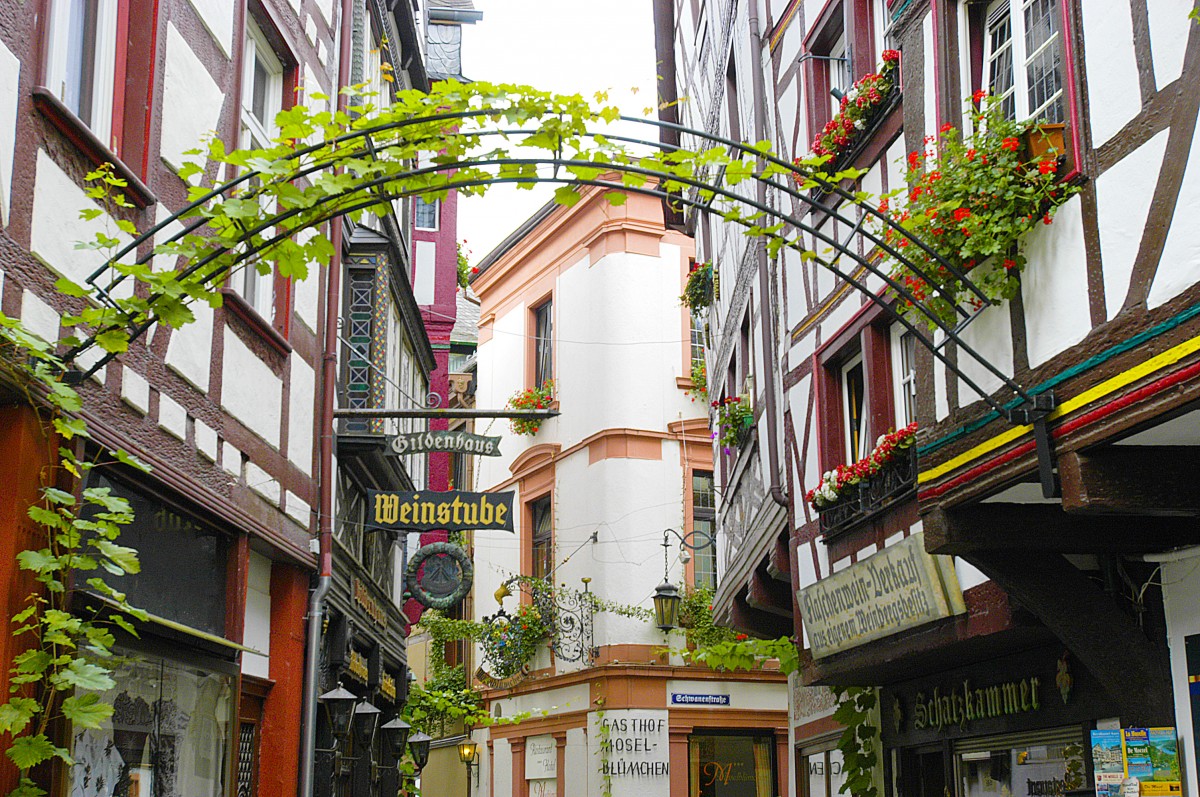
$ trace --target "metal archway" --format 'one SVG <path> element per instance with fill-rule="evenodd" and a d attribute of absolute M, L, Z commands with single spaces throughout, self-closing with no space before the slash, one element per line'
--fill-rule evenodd
<path fill-rule="evenodd" d="M 671 144 L 589 129 L 575 135 L 594 144 L 593 158 L 563 157 L 560 148 L 554 157 L 515 158 L 486 149 L 485 142 L 495 136 L 508 141 L 532 134 L 529 128 L 479 128 L 464 135 L 479 152 L 372 179 L 358 180 L 312 204 L 270 214 L 251 226 L 242 226 L 236 243 L 217 245 L 178 273 L 210 288 L 237 268 L 250 266 L 274 243 L 351 213 L 404 197 L 512 183 L 594 186 L 650 196 L 703 213 L 713 213 L 718 199 L 731 208 L 747 208 L 751 216 L 736 214 L 727 220 L 753 231 L 757 219 L 770 219 L 779 230 L 756 235 L 779 238 L 783 246 L 806 254 L 887 313 L 995 411 L 1013 423 L 1033 423 L 1040 453 L 1050 454 L 1044 419 L 1054 405 L 1053 393 L 1030 394 L 962 338 L 961 333 L 991 302 L 966 272 L 840 183 L 846 177 L 803 171 L 765 150 L 668 121 L 621 116 L 620 122 L 681 134 L 754 162 L 748 177 L 804 209 L 796 215 L 740 193 L 722 168 L 715 174 L 673 171 L 627 157 L 614 159 L 601 155 L 612 141 L 662 151 L 666 162 L 685 149 Z M 134 340 L 160 320 L 153 308 L 161 293 L 148 296 L 149 312 L 139 316 L 122 309 L 115 292 L 130 276 L 116 264 L 145 246 L 150 250 L 133 261 L 143 267 L 156 255 L 149 245 L 160 232 L 202 211 L 208 203 L 234 198 L 257 184 L 308 180 L 339 167 L 341 161 L 303 163 L 303 158 L 331 144 L 376 160 L 387 157 L 389 147 L 423 145 L 436 152 L 443 127 L 495 119 L 495 110 L 483 109 L 430 114 L 361 129 L 293 151 L 264 168 L 249 170 L 197 197 L 192 203 L 138 236 L 85 280 L 93 299 L 117 312 L 121 321 L 89 336 L 63 355 L 68 363 L 95 345 L 97 336 L 109 329 L 123 328 Z M 900 240 L 921 251 L 972 294 L 977 308 L 965 309 L 941 282 L 903 253 Z M 992 397 L 943 350 L 949 341 L 998 380 L 1013 396 L 1003 403 Z M 930 285 L 928 295 L 920 297 L 884 269 L 876 258 L 855 251 L 858 237 Z M 158 245 L 175 243 L 203 231 L 210 220 L 201 215 Z M 895 299 L 903 301 L 930 326 L 944 335 L 941 342 L 895 308 Z M 938 295 L 954 309 L 955 323 L 947 322 L 929 303 Z M 487 178 L 453 179 L 461 169 L 495 168 Z M 870 289 L 857 275 L 860 269 L 888 286 L 882 295 Z M 74 378 L 87 378 L 116 355 L 108 352 Z M 852 230 L 841 242 L 825 229 L 833 221 Z M 838 201 L 827 205 L 809 191 L 813 187 Z M 286 224 L 316 208 L 320 211 L 293 227 Z M 813 251 L 818 244 L 835 255 L 824 259 Z M 571 170 L 597 171 L 597 177 L 578 177 Z M 847 205 L 861 212 L 857 219 L 843 212 Z M 417 128 L 418 136 L 402 138 L 408 128 Z M 538 167 L 553 167 L 550 175 L 538 174 Z M 855 266 L 848 269 L 840 265 L 844 258 Z"/>

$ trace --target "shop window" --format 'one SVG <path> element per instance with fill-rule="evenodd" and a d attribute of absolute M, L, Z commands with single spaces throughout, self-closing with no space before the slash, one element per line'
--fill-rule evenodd
<path fill-rule="evenodd" d="M 1084 753 L 1081 733 L 1075 728 L 1033 734 L 966 740 L 955 745 L 955 770 L 960 797 L 1040 797 L 1063 794 L 1083 785 Z"/>
<path fill-rule="evenodd" d="M 545 381 L 553 379 L 553 302 L 548 300 L 537 307 L 533 310 L 534 320 L 534 386 L 540 387 Z"/>
<path fill-rule="evenodd" d="M 717 578 L 715 556 L 715 544 L 703 546 L 704 541 L 714 540 L 715 518 L 715 495 L 713 475 L 712 471 L 695 471 L 692 475 L 692 530 L 696 533 L 693 537 L 694 544 L 703 545 L 693 550 L 693 587 L 715 591 L 717 584 Z"/>
<path fill-rule="evenodd" d="M 69 768 L 70 794 L 155 795 L 169 797 L 223 797 L 227 792 L 227 767 L 232 751 L 236 677 L 192 660 L 182 661 L 118 649 L 114 667 L 114 688 L 103 697 L 113 705 L 113 713 L 99 728 L 75 730 L 70 751 L 75 763 Z"/>
<path fill-rule="evenodd" d="M 532 562 L 532 577 L 540 579 L 547 579 L 551 577 L 554 567 L 552 502 L 549 495 L 536 500 L 530 504 Z"/>
<path fill-rule="evenodd" d="M 139 573 L 126 573 L 120 580 L 120 589 L 126 593 L 131 604 L 144 607 L 154 607 L 154 614 L 198 630 L 219 636 L 224 636 L 226 617 L 226 573 L 231 543 L 226 535 L 160 499 L 93 471 L 89 486 L 105 488 L 129 502 L 135 519 L 121 531 L 121 543 L 138 550 L 141 567 Z"/>
<path fill-rule="evenodd" d="M 437 230 L 439 226 L 440 202 L 436 199 L 429 200 L 422 196 L 417 196 L 413 198 L 414 218 L 414 225 L 416 229 L 429 230 Z"/>
<path fill-rule="evenodd" d="M 1064 122 L 1063 38 L 1060 29 L 1060 0 L 996 0 L 988 6 L 983 37 L 984 84 L 990 94 L 1001 99 L 1004 112 L 1011 119 L 1035 119 L 1048 122 Z"/>
<path fill-rule="evenodd" d="M 689 737 L 689 797 L 773 797 L 778 793 L 775 778 L 773 735 L 695 734 Z"/>
<path fill-rule="evenodd" d="M 798 756 L 799 767 L 802 774 L 799 781 L 803 790 L 801 797 L 839 797 L 845 778 L 842 754 L 831 741 L 826 744 L 818 745 L 803 749 Z"/>

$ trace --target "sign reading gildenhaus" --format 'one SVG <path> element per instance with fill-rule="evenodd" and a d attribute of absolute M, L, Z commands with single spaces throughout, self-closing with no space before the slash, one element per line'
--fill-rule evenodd
<path fill-rule="evenodd" d="M 455 491 L 412 491 L 400 492 L 368 491 L 368 524 L 383 529 L 412 531 L 447 530 L 495 530 L 514 531 L 512 507 L 515 492 L 482 493 Z"/>
<path fill-rule="evenodd" d="M 964 611 L 960 589 L 949 557 L 935 557 L 925 552 L 922 533 L 917 533 L 799 591 L 799 605 L 814 659 L 826 656 L 917 626 Z"/>
<path fill-rule="evenodd" d="M 470 454 L 486 456 L 500 456 L 499 443 L 500 437 L 483 436 L 461 431 L 431 430 L 419 432 L 398 434 L 392 439 L 391 446 L 393 452 L 400 455 L 430 452 L 440 452 Z"/>

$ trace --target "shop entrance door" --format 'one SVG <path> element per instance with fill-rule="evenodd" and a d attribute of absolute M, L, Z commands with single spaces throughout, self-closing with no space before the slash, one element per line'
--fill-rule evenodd
<path fill-rule="evenodd" d="M 899 792 L 898 797 L 950 797 L 947 780 L 945 751 L 941 746 L 933 747 L 906 749 L 900 752 L 899 769 L 897 784 Z"/>

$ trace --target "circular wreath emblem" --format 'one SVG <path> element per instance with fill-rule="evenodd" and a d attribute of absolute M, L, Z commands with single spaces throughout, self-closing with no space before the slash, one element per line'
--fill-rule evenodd
<path fill-rule="evenodd" d="M 420 547 L 408 563 L 405 573 L 405 584 L 410 595 L 421 604 L 430 608 L 444 611 L 461 602 L 470 591 L 473 580 L 473 566 L 466 552 L 458 545 L 448 542 L 438 542 Z"/>

